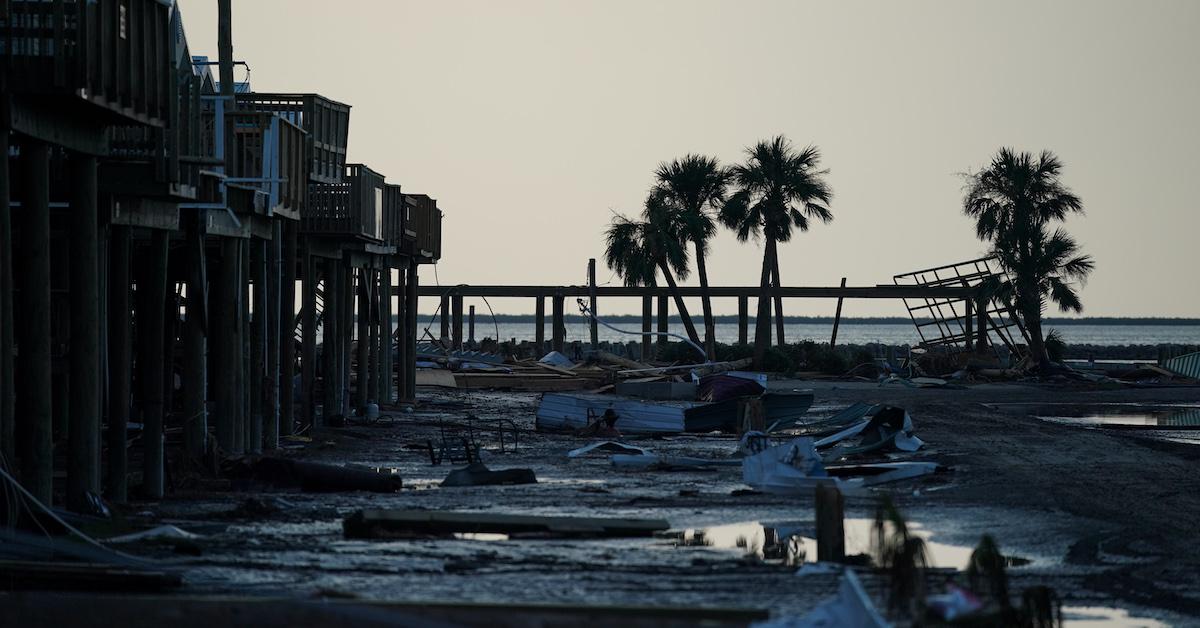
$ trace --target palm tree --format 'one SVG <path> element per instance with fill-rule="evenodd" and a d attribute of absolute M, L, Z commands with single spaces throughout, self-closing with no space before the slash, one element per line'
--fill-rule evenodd
<path fill-rule="evenodd" d="M 700 340 L 678 289 L 674 275 L 686 280 L 688 272 L 687 236 L 682 233 L 679 222 L 673 217 L 673 209 L 665 202 L 661 191 L 652 191 L 646 201 L 642 221 L 634 221 L 622 216 L 616 216 L 606 232 L 606 246 L 605 259 L 607 266 L 621 277 L 627 286 L 657 286 L 657 273 L 661 272 L 673 297 L 689 338 L 699 346 Z"/>
<path fill-rule="evenodd" d="M 747 148 L 748 162 L 733 168 L 733 181 L 738 189 L 728 199 L 720 212 L 720 220 L 736 232 L 739 241 L 763 238 L 765 242 L 756 324 L 754 360 L 757 369 L 761 367 L 770 339 L 769 319 L 770 315 L 769 289 L 772 284 L 781 286 L 777 249 L 778 242 L 789 242 L 794 230 L 808 231 L 812 220 L 828 223 L 834 218 L 827 206 L 832 198 L 832 189 L 825 180 L 828 170 L 820 170 L 820 150 L 811 145 L 799 151 L 782 135 Z M 778 344 L 784 345 L 782 298 L 776 293 L 775 304 Z"/>
<path fill-rule="evenodd" d="M 724 203 L 730 172 L 721 166 L 716 158 L 692 154 L 688 154 L 669 163 L 661 163 L 656 171 L 657 187 L 666 203 L 675 210 L 674 215 L 679 222 L 679 227 L 694 246 L 697 269 L 701 291 L 705 333 L 705 350 L 709 360 L 715 360 L 715 329 L 705 260 L 709 239 L 715 234 L 717 227 L 713 216 Z"/>
<path fill-rule="evenodd" d="M 987 167 L 979 173 L 966 175 L 968 180 L 963 211 L 975 220 L 977 237 L 991 243 L 993 252 L 1011 279 L 1003 288 L 1021 316 L 1029 335 L 1031 356 L 1043 367 L 1049 363 L 1042 327 L 1042 314 L 1048 301 L 1056 303 L 1062 312 L 1082 312 L 1083 307 L 1075 288 L 1075 283 L 1083 283 L 1095 267 L 1091 256 L 1079 254 L 1079 245 L 1060 227 L 1050 228 L 1073 213 L 1083 213 L 1083 202 L 1060 181 L 1062 162 L 1052 153 L 1044 150 L 1036 159 L 1031 153 L 1002 148 Z"/>

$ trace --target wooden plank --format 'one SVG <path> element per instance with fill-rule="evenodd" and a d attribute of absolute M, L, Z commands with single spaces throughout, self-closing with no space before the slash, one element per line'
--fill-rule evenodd
<path fill-rule="evenodd" d="M 0 590 L 70 590 L 132 592 L 161 592 L 182 586 L 182 577 L 177 573 L 162 570 L 144 569 L 97 564 L 57 562 L 0 560 Z"/>
<path fill-rule="evenodd" d="M 99 239 L 97 186 L 97 161 L 94 157 L 79 155 L 71 158 L 70 165 L 72 183 L 70 237 L 71 246 L 70 263 L 70 396 L 69 400 L 70 414 L 68 449 L 67 504 L 74 512 L 85 512 L 90 508 L 89 495 L 99 494 L 100 460 L 99 434 L 101 409 L 100 382 Z"/>
<path fill-rule="evenodd" d="M 360 510 L 343 521 L 343 532 L 347 538 L 370 539 L 417 535 L 448 535 L 460 533 L 513 534 L 533 534 L 564 538 L 581 537 L 647 537 L 670 528 L 668 522 L 660 519 L 635 519 L 524 515 L 512 514 L 416 510 Z"/>
<path fill-rule="evenodd" d="M 860 286 L 772 287 L 768 289 L 768 297 L 799 298 L 898 299 L 940 298 L 958 300 L 977 297 L 979 288 L 959 285 L 945 286 L 892 285 L 872 286 Z M 588 286 L 505 285 L 464 285 L 455 287 L 455 293 L 467 297 L 532 297 L 559 293 L 570 298 L 590 296 Z M 671 297 L 669 288 L 660 286 L 649 287 L 597 286 L 596 291 L 598 297 L 637 297 L 649 295 L 656 297 Z M 714 286 L 710 288 L 711 297 L 717 298 L 758 297 L 759 286 Z M 681 297 L 701 297 L 699 286 L 678 286 Z M 439 297 L 445 289 L 434 286 L 426 286 L 420 290 L 420 296 Z"/>
<path fill-rule="evenodd" d="M 843 304 L 843 297 L 839 297 L 837 303 L 831 338 L 830 346 L 832 347 L 836 345 L 837 336 L 838 332 Z M 840 286 L 844 288 L 846 285 L 846 278 L 842 277 Z"/>

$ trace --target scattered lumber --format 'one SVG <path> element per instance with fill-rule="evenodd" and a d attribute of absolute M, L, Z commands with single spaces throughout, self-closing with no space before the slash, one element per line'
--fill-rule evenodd
<path fill-rule="evenodd" d="M 525 535 L 534 535 L 544 538 L 650 537 L 656 532 L 668 530 L 670 525 L 664 520 L 521 515 L 480 512 L 464 512 L 413 510 L 361 510 L 346 518 L 343 523 L 345 538 L 368 539 L 405 538 L 424 535 L 445 536 L 460 533 L 475 533 Z"/>
<path fill-rule="evenodd" d="M 99 564 L 50 561 L 34 561 L 0 560 L 0 590 L 52 590 L 132 592 L 161 592 L 182 586 L 182 580 L 179 574 L 171 571 Z"/>

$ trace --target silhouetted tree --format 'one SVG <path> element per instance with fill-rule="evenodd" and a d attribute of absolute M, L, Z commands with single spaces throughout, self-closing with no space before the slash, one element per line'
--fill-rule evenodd
<path fill-rule="evenodd" d="M 715 331 L 706 265 L 706 255 L 709 240 L 718 229 L 713 215 L 724 205 L 727 186 L 731 175 L 715 158 L 692 154 L 688 154 L 681 158 L 660 164 L 656 172 L 656 185 L 664 200 L 670 207 L 679 223 L 678 227 L 694 245 L 697 272 L 700 284 L 705 333 L 705 350 L 709 360 L 715 360 Z"/>
<path fill-rule="evenodd" d="M 1029 334 L 1031 355 L 1042 367 L 1050 362 L 1042 329 L 1042 315 L 1048 301 L 1056 303 L 1062 312 L 1081 312 L 1083 308 L 1074 286 L 1085 281 L 1095 267 L 1091 256 L 1079 254 L 1078 244 L 1060 227 L 1053 227 L 1072 213 L 1083 213 L 1083 202 L 1059 180 L 1063 165 L 1053 153 L 1044 150 L 1036 159 L 1031 153 L 1002 148 L 983 171 L 969 175 L 964 202 L 964 212 L 975 220 L 977 237 L 991 243 L 993 253 L 1011 278 L 1000 290 L 1015 304 Z"/>
<path fill-rule="evenodd" d="M 673 297 L 689 338 L 699 346 L 700 340 L 678 289 L 675 274 L 685 280 L 688 274 L 689 256 L 687 247 L 688 237 L 681 229 L 670 205 L 665 202 L 661 191 L 655 190 L 647 197 L 642 221 L 634 221 L 622 216 L 616 216 L 606 232 L 605 260 L 608 267 L 619 275 L 627 286 L 657 286 L 656 274 L 661 273 Z"/>
<path fill-rule="evenodd" d="M 832 199 L 832 190 L 824 178 L 828 171 L 819 169 L 820 151 L 812 145 L 798 152 L 782 134 L 747 149 L 748 161 L 733 168 L 733 182 L 738 189 L 728 198 L 720 213 L 722 223 L 734 230 L 740 241 L 762 237 L 765 243 L 756 320 L 754 359 L 756 368 L 761 368 L 770 338 L 769 320 L 770 316 L 769 289 L 771 285 L 781 286 L 777 249 L 778 243 L 790 241 L 794 230 L 807 231 L 813 219 L 827 224 L 833 217 L 827 206 Z M 775 303 L 778 344 L 784 345 L 782 298 L 776 294 Z"/>

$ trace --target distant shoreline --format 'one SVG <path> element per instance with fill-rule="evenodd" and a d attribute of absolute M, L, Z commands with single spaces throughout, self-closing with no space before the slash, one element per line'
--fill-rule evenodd
<path fill-rule="evenodd" d="M 1086 325 L 1125 326 L 1135 325 L 1144 326 L 1200 326 L 1200 318 L 1138 317 L 1097 317 L 1063 318 L 1048 317 L 1044 319 L 1044 325 L 1057 326 Z M 842 317 L 840 324 L 913 324 L 912 318 L 894 317 Z M 788 324 L 832 324 L 834 320 L 832 316 L 784 316 L 784 322 Z M 527 314 L 495 314 L 495 320 L 499 323 L 535 323 L 535 316 Z M 605 315 L 601 311 L 601 317 L 604 321 L 612 323 L 641 323 L 641 315 Z M 725 324 L 737 324 L 738 315 L 718 315 L 714 317 L 714 323 Z M 564 317 L 566 323 L 571 324 L 581 323 L 585 321 L 581 315 L 573 314 Z M 492 321 L 492 316 L 486 311 L 476 310 L 476 319 Z M 424 313 L 417 316 L 426 320 L 433 318 L 433 313 Z M 692 319 L 697 325 L 701 324 L 702 317 L 696 314 Z M 681 320 L 673 316 L 669 319 L 673 326 Z M 753 324 L 754 319 L 752 315 L 749 322 Z"/>

